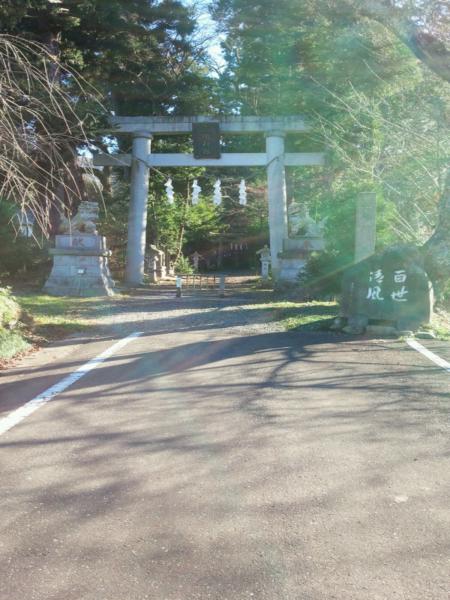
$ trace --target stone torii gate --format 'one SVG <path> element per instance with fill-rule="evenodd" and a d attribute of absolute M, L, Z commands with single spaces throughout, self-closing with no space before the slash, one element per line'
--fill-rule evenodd
<path fill-rule="evenodd" d="M 143 283 L 149 177 L 151 167 L 245 167 L 264 166 L 267 170 L 270 243 L 272 270 L 275 280 L 279 270 L 279 253 L 283 251 L 283 240 L 288 236 L 286 184 L 285 179 L 285 167 L 324 165 L 324 153 L 285 153 L 285 136 L 289 133 L 304 133 L 311 130 L 302 116 L 275 117 L 237 116 L 215 118 L 206 116 L 184 117 L 112 117 L 110 121 L 115 135 L 129 134 L 133 136 L 132 154 L 113 155 L 101 154 L 94 156 L 94 166 L 132 167 L 131 196 L 129 212 L 127 254 L 125 280 L 130 286 Z M 193 132 L 200 124 L 213 124 L 223 135 L 246 134 L 264 134 L 266 139 L 266 153 L 219 153 L 219 158 L 197 158 L 189 154 L 168 153 L 162 154 L 151 154 L 151 142 L 154 135 L 185 135 Z"/>

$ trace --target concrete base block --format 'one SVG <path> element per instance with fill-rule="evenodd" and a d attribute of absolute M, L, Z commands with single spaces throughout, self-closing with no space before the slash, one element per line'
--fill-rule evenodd
<path fill-rule="evenodd" d="M 284 252 L 300 251 L 308 253 L 314 251 L 323 251 L 325 248 L 325 239 L 321 236 L 303 236 L 295 238 L 285 238 L 283 241 L 283 248 Z"/>
<path fill-rule="evenodd" d="M 114 294 L 113 290 L 102 282 L 101 283 L 90 280 L 82 279 L 81 278 L 67 280 L 60 279 L 59 283 L 55 282 L 47 282 L 44 287 L 44 292 L 50 295 L 57 296 L 84 297 L 113 296 Z"/>
<path fill-rule="evenodd" d="M 95 296 L 110 296 L 114 294 L 113 289 L 115 284 L 109 271 L 108 260 L 109 253 L 106 249 L 105 238 L 94 234 L 81 234 L 72 236 L 66 235 L 56 236 L 56 245 L 57 253 L 52 252 L 54 261 L 51 273 L 44 287 L 44 291 L 50 295 L 82 297 Z M 80 255 L 76 254 L 78 248 Z M 63 253 L 66 249 L 67 254 Z"/>
<path fill-rule="evenodd" d="M 298 279 L 301 272 L 303 272 L 305 268 L 306 262 L 306 258 L 285 258 L 279 257 L 279 271 L 277 277 L 277 281 L 281 282 L 290 283 L 299 283 Z"/>
<path fill-rule="evenodd" d="M 279 253 L 277 258 L 278 266 L 277 272 L 273 275 L 278 284 L 299 284 L 299 276 L 305 269 L 308 260 L 312 252 L 319 252 L 325 250 L 325 243 L 322 236 L 316 236 L 310 235 L 293 238 L 287 238 L 283 239 L 283 251 Z"/>

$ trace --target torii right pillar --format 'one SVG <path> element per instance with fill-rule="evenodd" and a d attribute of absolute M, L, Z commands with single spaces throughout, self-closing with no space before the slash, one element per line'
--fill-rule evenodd
<path fill-rule="evenodd" d="M 280 263 L 278 255 L 283 251 L 283 240 L 288 237 L 287 204 L 286 184 L 285 175 L 285 145 L 284 143 L 285 133 L 281 131 L 271 131 L 266 134 L 267 175 L 268 185 L 269 221 L 270 242 L 272 273 L 274 280 L 277 280 L 280 268 Z"/>

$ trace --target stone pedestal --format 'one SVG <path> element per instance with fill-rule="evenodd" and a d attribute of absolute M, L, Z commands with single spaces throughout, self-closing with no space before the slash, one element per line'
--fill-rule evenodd
<path fill-rule="evenodd" d="M 146 266 L 146 270 L 150 283 L 158 283 L 159 279 L 158 270 L 158 260 L 157 255 L 152 254 L 151 256 L 147 256 L 145 264 Z"/>
<path fill-rule="evenodd" d="M 201 258 L 202 259 L 203 258 L 201 254 L 196 251 L 191 255 L 193 266 L 195 271 L 198 272 L 199 268 L 199 263 Z"/>
<path fill-rule="evenodd" d="M 310 235 L 293 238 L 288 238 L 283 240 L 283 252 L 278 255 L 280 268 L 278 281 L 282 283 L 289 283 L 293 284 L 298 282 L 299 275 L 304 271 L 309 257 L 312 252 L 317 252 L 325 250 L 325 242 L 323 236 L 314 236 Z"/>
<path fill-rule="evenodd" d="M 110 254 L 106 247 L 106 241 L 104 237 L 97 234 L 79 233 L 73 233 L 72 235 L 68 234 L 57 235 L 55 239 L 55 248 L 49 251 L 53 256 L 53 267 L 49 277 L 44 287 L 44 291 L 51 295 L 60 296 L 76 296 L 80 297 L 113 295 L 114 282 L 111 277 L 108 265 L 108 258 Z"/>
<path fill-rule="evenodd" d="M 261 276 L 263 280 L 267 280 L 269 277 L 270 265 L 270 261 L 266 260 L 267 261 L 262 260 L 261 263 Z"/>
<path fill-rule="evenodd" d="M 268 280 L 270 275 L 271 257 L 271 253 L 270 248 L 266 245 L 255 253 L 259 256 L 261 264 L 261 276 L 264 281 Z"/>

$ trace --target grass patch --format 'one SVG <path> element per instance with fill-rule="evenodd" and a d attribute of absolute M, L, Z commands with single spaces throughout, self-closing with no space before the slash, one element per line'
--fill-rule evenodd
<path fill-rule="evenodd" d="M 31 318 L 31 323 L 33 334 L 45 340 L 62 338 L 73 333 L 80 332 L 92 327 L 92 321 L 98 316 L 110 309 L 111 301 L 95 298 L 81 298 L 57 297 L 40 294 L 20 294 L 15 297 L 21 307 Z"/>
<path fill-rule="evenodd" d="M 9 288 L 0 288 L 0 328 L 13 328 L 15 324 L 18 321 L 20 313 L 20 308 L 19 306 L 13 297 Z"/>
<path fill-rule="evenodd" d="M 33 293 L 17 292 L 13 297 L 8 290 L 3 290 L 3 297 L 0 293 L 0 316 L 3 315 L 3 328 L 0 320 L 0 364 L 28 350 L 34 345 L 41 345 L 53 340 L 61 339 L 75 333 L 86 331 L 94 326 L 97 318 L 113 310 L 112 301 L 122 297 L 106 298 L 83 298 L 57 297 Z M 16 324 L 11 329 L 7 324 L 12 322 Z"/>
<path fill-rule="evenodd" d="M 310 331 L 321 331 L 328 329 L 337 315 L 338 311 L 338 306 L 336 302 L 315 301 L 309 302 L 281 301 L 271 301 L 261 304 L 251 305 L 245 308 L 262 311 L 265 310 L 270 311 L 270 320 L 280 322 L 286 330 Z"/>
<path fill-rule="evenodd" d="M 9 331 L 4 329 L 0 329 L 0 361 L 10 359 L 19 354 L 28 350 L 32 347 L 22 336 L 20 332 L 14 331 Z"/>
<path fill-rule="evenodd" d="M 31 347 L 22 334 L 22 328 L 19 322 L 20 314 L 21 310 L 18 304 L 8 288 L 0 288 L 0 365 L 5 361 L 9 360 L 16 355 L 24 352 Z"/>
<path fill-rule="evenodd" d="M 437 309 L 434 314 L 431 325 L 431 329 L 436 335 L 439 340 L 446 341 L 450 340 L 450 313 L 441 309 Z"/>
<path fill-rule="evenodd" d="M 328 330 L 332 323 L 338 312 L 337 302 L 318 302 L 298 303 L 287 303 L 295 306 L 289 306 L 281 307 L 276 309 L 277 316 L 276 320 L 281 321 L 286 330 L 308 331 L 306 332 Z"/>

